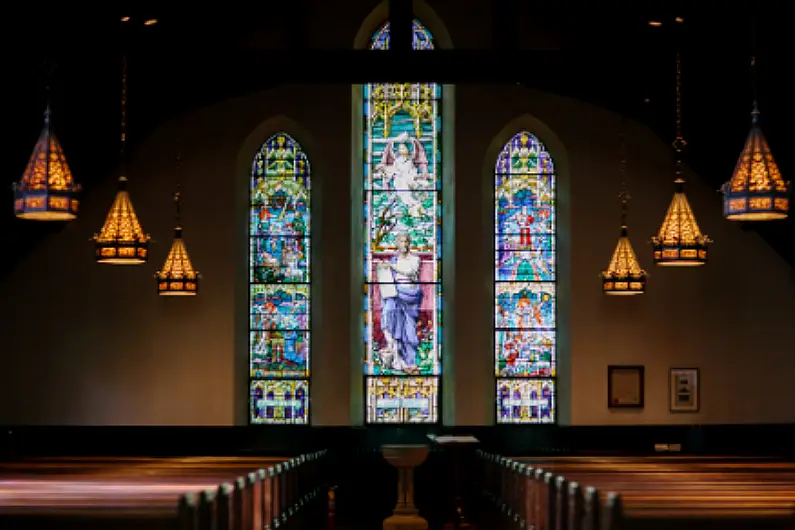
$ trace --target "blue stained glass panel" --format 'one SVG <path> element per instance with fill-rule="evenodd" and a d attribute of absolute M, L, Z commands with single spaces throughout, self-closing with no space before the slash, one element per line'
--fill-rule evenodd
<path fill-rule="evenodd" d="M 250 423 L 255 424 L 308 424 L 309 418 L 309 380 L 257 380 L 250 383 Z"/>
<path fill-rule="evenodd" d="M 286 378 L 307 377 L 309 373 L 308 361 L 309 347 L 309 332 L 296 330 L 279 330 L 274 329 L 265 331 L 250 331 L 250 369 L 252 378 Z"/>
<path fill-rule="evenodd" d="M 556 222 L 555 177 L 553 160 L 543 143 L 533 134 L 522 130 L 513 136 L 499 152 L 495 166 L 494 208 L 495 212 L 495 336 L 495 374 L 497 378 L 497 423 L 551 423 L 555 421 L 556 334 Z"/>
<path fill-rule="evenodd" d="M 437 310 L 441 299 L 441 286 L 437 283 L 396 284 L 392 283 L 372 283 L 367 286 L 367 293 L 365 298 L 367 355 L 365 370 L 366 375 L 389 375 L 396 376 L 419 375 L 438 375 L 441 371 L 440 353 L 441 321 L 441 312 Z M 391 329 L 397 304 L 384 295 L 393 289 L 397 297 L 418 299 L 415 315 L 412 315 L 413 331 L 416 335 L 413 343 L 399 343 L 392 349 L 385 334 Z"/>
<path fill-rule="evenodd" d="M 310 205 L 309 200 L 310 190 L 299 180 L 280 178 L 269 179 L 260 178 L 254 183 L 255 187 L 252 191 L 252 205 L 250 209 L 250 235 L 274 235 L 297 236 L 308 235 L 310 228 L 309 209 Z"/>
<path fill-rule="evenodd" d="M 250 183 L 249 242 L 249 310 L 250 316 L 249 331 L 250 418 L 251 424 L 307 424 L 308 418 L 310 359 L 310 284 L 311 170 L 308 158 L 299 144 L 288 134 L 282 132 L 273 135 L 263 144 L 253 158 Z"/>
<path fill-rule="evenodd" d="M 424 27 L 420 21 L 415 19 L 413 22 L 413 42 L 412 46 L 414 50 L 430 50 L 434 49 L 434 40 L 432 35 L 428 29 Z M 387 21 L 374 33 L 371 39 L 371 44 L 370 48 L 373 50 L 388 50 L 390 43 L 390 23 Z"/>
<path fill-rule="evenodd" d="M 555 271 L 554 251 L 532 251 L 498 250 L 495 257 L 496 281 L 516 282 L 531 281 L 554 281 Z"/>
<path fill-rule="evenodd" d="M 496 354 L 496 375 L 500 377 L 552 377 L 556 376 L 555 359 L 555 348 L 556 336 L 553 331 L 498 330 L 496 334 L 495 346 Z"/>
<path fill-rule="evenodd" d="M 555 283 L 549 282 L 497 282 L 495 290 L 496 299 L 495 310 L 495 317 L 498 328 L 521 329 L 533 329 L 554 330 L 556 314 L 555 301 Z"/>
<path fill-rule="evenodd" d="M 498 423 L 517 424 L 552 423 L 556 422 L 555 397 L 555 379 L 527 379 L 517 378 L 503 379 L 497 379 L 496 389 L 497 417 Z"/>
<path fill-rule="evenodd" d="M 303 237 L 281 236 L 276 235 L 269 237 L 250 237 L 250 281 L 254 283 L 306 283 L 310 281 L 309 238 Z"/>
<path fill-rule="evenodd" d="M 255 330 L 309 330 L 310 322 L 309 284 L 288 285 L 278 284 L 252 284 L 250 288 L 250 298 L 251 318 L 250 329 Z"/>

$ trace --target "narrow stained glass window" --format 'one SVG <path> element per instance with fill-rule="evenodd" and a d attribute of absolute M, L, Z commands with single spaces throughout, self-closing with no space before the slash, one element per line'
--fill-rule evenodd
<path fill-rule="evenodd" d="M 552 158 L 538 138 L 529 132 L 518 132 L 506 143 L 498 157 L 495 170 L 495 334 L 496 422 L 510 424 L 552 423 L 556 421 L 555 381 L 556 371 L 556 234 L 555 176 Z"/>
<path fill-rule="evenodd" d="M 442 232 L 440 114 L 442 86 L 434 83 L 396 83 L 368 84 L 363 87 L 364 133 L 364 190 L 365 352 L 366 422 L 371 423 L 436 423 L 439 418 L 439 396 L 441 368 L 441 236 Z M 415 50 L 433 50 L 433 37 L 421 23 L 415 20 L 413 46 Z M 384 50 L 389 48 L 389 25 L 387 21 L 372 37 L 371 50 Z"/>
<path fill-rule="evenodd" d="M 307 424 L 309 419 L 310 328 L 310 165 L 305 153 L 297 142 L 286 133 L 277 133 L 267 140 L 255 155 L 252 166 L 250 184 L 249 239 L 249 310 L 250 314 L 249 339 L 250 419 L 251 424 Z"/>

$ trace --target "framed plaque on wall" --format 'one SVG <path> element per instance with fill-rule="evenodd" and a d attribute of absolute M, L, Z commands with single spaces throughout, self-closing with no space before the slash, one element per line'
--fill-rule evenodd
<path fill-rule="evenodd" d="M 669 375 L 669 407 L 671 412 L 698 412 L 700 409 L 699 368 L 671 368 Z"/>
<path fill-rule="evenodd" d="M 629 366 L 619 365 L 610 365 L 608 368 L 608 408 L 644 408 L 644 366 L 640 365 L 633 365 Z"/>

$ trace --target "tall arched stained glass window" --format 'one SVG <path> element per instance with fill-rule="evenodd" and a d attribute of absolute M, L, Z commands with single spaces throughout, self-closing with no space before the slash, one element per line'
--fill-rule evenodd
<path fill-rule="evenodd" d="M 370 423 L 436 423 L 439 417 L 439 395 L 441 368 L 441 236 L 442 232 L 440 111 L 442 87 L 434 83 L 396 83 L 368 84 L 363 87 L 364 133 L 364 189 L 365 353 L 366 421 Z M 418 20 L 413 21 L 413 46 L 415 50 L 433 50 L 433 36 Z M 389 49 L 389 25 L 387 21 L 372 37 L 371 50 Z"/>
<path fill-rule="evenodd" d="M 556 421 L 555 379 L 556 373 L 556 233 L 555 176 L 552 158 L 541 141 L 531 133 L 522 131 L 516 134 L 505 144 L 498 156 L 495 172 L 495 338 L 496 406 L 497 422 L 511 424 L 552 423 Z"/>
<path fill-rule="evenodd" d="M 252 166 L 250 184 L 249 254 L 250 362 L 250 423 L 255 424 L 307 424 L 309 419 L 310 327 L 310 165 L 306 155 L 298 143 L 286 133 L 278 133 L 269 138 L 255 155 Z"/>

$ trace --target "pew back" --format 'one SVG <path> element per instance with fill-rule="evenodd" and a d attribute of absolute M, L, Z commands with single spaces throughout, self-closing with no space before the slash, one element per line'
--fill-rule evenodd
<path fill-rule="evenodd" d="M 481 470 L 481 490 L 495 503 L 509 522 L 538 530 L 651 530 L 666 528 L 706 530 L 713 527 L 734 530 L 768 529 L 795 530 L 795 464 L 755 459 L 690 459 L 588 458 L 516 459 L 480 452 Z"/>

